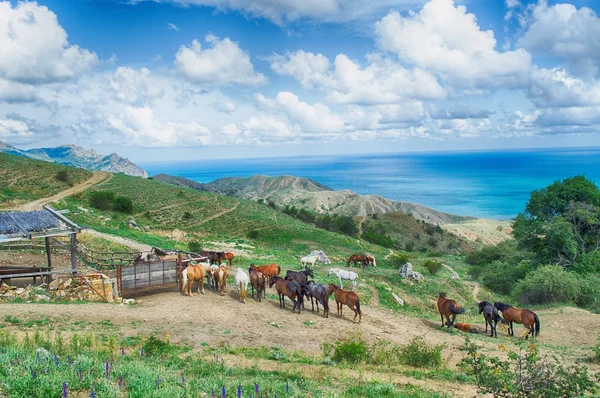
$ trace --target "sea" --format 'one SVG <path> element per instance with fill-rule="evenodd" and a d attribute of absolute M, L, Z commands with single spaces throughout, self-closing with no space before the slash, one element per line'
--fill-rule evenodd
<path fill-rule="evenodd" d="M 561 149 L 456 152 L 341 155 L 282 157 L 139 163 L 151 175 L 162 173 L 183 177 L 204 183 L 225 177 L 246 177 L 258 174 L 270 176 L 288 175 L 310 178 L 336 190 L 349 189 L 363 195 L 376 194 L 393 200 L 413 202 L 441 211 L 454 214 L 501 220 L 510 220 L 523 210 L 533 190 L 540 189 L 555 181 L 582 174 L 600 186 L 600 148 L 569 148 Z"/>

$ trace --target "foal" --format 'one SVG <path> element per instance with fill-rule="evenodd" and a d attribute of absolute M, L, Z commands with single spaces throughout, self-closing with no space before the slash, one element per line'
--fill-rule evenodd
<path fill-rule="evenodd" d="M 352 291 L 345 291 L 338 287 L 334 284 L 329 284 L 328 295 L 334 292 L 337 308 L 339 318 L 342 316 L 342 306 L 345 304 L 354 311 L 355 315 L 353 320 L 355 323 L 357 315 L 359 318 L 358 323 L 360 324 L 362 315 L 361 313 L 359 299 L 358 295 Z"/>
<path fill-rule="evenodd" d="M 489 323 L 491 331 L 490 337 L 497 337 L 497 325 L 498 321 L 504 324 L 509 325 L 500 315 L 497 308 L 496 308 L 490 303 L 486 301 L 482 301 L 478 303 L 479 309 L 479 314 L 483 314 L 483 316 L 486 322 L 486 327 L 485 332 L 487 333 L 488 322 Z"/>
<path fill-rule="evenodd" d="M 278 293 L 279 299 L 280 308 L 285 308 L 285 301 L 284 296 L 288 296 L 291 300 L 293 304 L 292 312 L 295 312 L 296 306 L 298 309 L 298 313 L 300 313 L 300 307 L 303 303 L 302 291 L 300 286 L 297 282 L 284 280 L 284 279 L 278 276 L 272 276 L 268 287 L 273 287 L 274 284 Z"/>
<path fill-rule="evenodd" d="M 465 308 L 459 307 L 455 300 L 451 300 L 446 298 L 446 293 L 440 292 L 437 304 L 439 312 L 441 316 L 442 326 L 443 329 L 444 323 L 444 315 L 447 320 L 446 324 L 449 329 L 453 325 L 457 314 L 461 314 L 465 312 Z M 452 320 L 450 320 L 450 315 L 452 316 Z"/>

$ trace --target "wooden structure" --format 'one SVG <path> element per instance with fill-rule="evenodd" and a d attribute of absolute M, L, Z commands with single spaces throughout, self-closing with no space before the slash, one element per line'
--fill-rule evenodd
<path fill-rule="evenodd" d="M 36 278 L 40 277 L 48 283 L 51 279 L 53 274 L 62 274 L 69 273 L 73 276 L 77 276 L 77 245 L 76 234 L 80 232 L 81 228 L 56 210 L 48 206 L 44 206 L 44 210 L 24 212 L 0 212 L 0 244 L 24 241 L 31 241 L 35 239 L 44 238 L 47 263 L 47 267 L 5 266 L 0 266 L 0 280 L 9 280 L 15 278 L 33 277 L 35 282 Z M 70 251 L 71 269 L 61 270 L 53 270 L 50 242 L 51 237 L 68 236 L 70 240 Z"/>

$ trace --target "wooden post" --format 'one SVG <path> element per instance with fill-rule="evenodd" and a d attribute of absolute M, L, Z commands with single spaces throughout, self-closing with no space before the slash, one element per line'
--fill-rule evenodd
<path fill-rule="evenodd" d="M 49 237 L 45 237 L 45 245 L 47 257 L 47 264 L 51 271 L 52 265 L 51 252 L 50 241 Z"/>
<path fill-rule="evenodd" d="M 71 234 L 70 236 L 71 250 L 71 268 L 72 274 L 74 277 L 77 273 L 77 256 L 76 247 L 77 243 L 76 238 L 76 234 Z"/>

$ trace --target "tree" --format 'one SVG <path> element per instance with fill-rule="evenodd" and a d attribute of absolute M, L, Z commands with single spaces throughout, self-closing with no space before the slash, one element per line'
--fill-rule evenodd
<path fill-rule="evenodd" d="M 600 191 L 594 183 L 583 176 L 576 176 L 562 181 L 557 181 L 545 188 L 532 192 L 524 212 L 518 215 L 513 223 L 514 235 L 521 247 L 536 253 L 541 263 L 550 263 L 559 264 L 566 267 L 575 264 L 580 256 L 598 251 L 600 247 Z"/>
<path fill-rule="evenodd" d="M 113 205 L 113 210 L 115 211 L 129 214 L 133 212 L 133 203 L 131 199 L 127 197 L 123 196 L 119 196 L 115 198 Z"/>
<path fill-rule="evenodd" d="M 109 191 L 94 191 L 89 194 L 90 204 L 94 207 L 100 210 L 109 210 L 111 207 L 114 200 L 114 193 Z"/>

